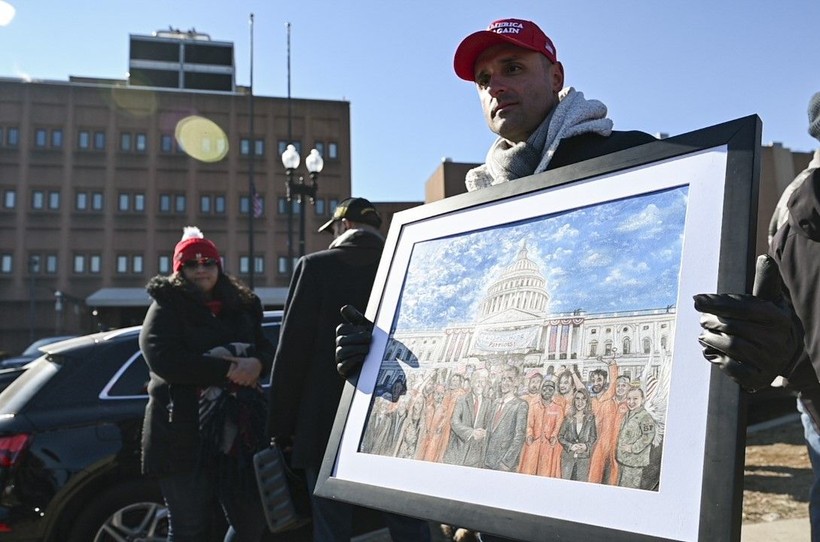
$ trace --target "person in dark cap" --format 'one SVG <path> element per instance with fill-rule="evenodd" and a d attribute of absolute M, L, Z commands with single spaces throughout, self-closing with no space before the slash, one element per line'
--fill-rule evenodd
<path fill-rule="evenodd" d="M 284 447 L 292 446 L 291 459 L 292 467 L 304 470 L 311 498 L 314 542 L 349 541 L 353 532 L 353 506 L 339 501 L 315 497 L 313 493 L 332 428 L 345 380 L 337 373 L 334 358 L 335 329 L 342 321 L 339 308 L 347 304 L 364 306 L 369 298 L 385 239 L 378 229 L 382 221 L 374 205 L 364 198 L 349 198 L 339 203 L 331 219 L 318 230 L 333 233 L 334 239 L 328 249 L 304 256 L 297 261 L 286 301 L 279 343 L 274 360 L 271 378 L 268 419 L 268 434 Z M 430 531 L 425 521 L 385 513 L 385 519 L 394 542 L 423 542 L 430 539 Z"/>
<path fill-rule="evenodd" d="M 770 223 L 768 255 L 759 257 L 753 294 L 700 294 L 695 297 L 695 308 L 701 312 L 701 341 L 704 356 L 745 389 L 754 392 L 776 383 L 798 393 L 797 403 L 815 479 L 810 489 L 809 510 L 813 542 L 820 542 L 820 376 L 820 290 L 817 286 L 820 270 L 820 150 L 816 149 L 809 166 L 793 180 L 781 196 Z M 820 141 L 820 91 L 812 96 L 808 107 L 809 134 Z"/>
<path fill-rule="evenodd" d="M 224 273 L 217 246 L 196 227 L 186 227 L 173 253 L 173 273 L 169 276 L 158 275 L 150 280 L 147 290 L 153 300 L 145 316 L 139 339 L 140 348 L 150 370 L 149 395 L 142 431 L 142 466 L 144 474 L 157 476 L 169 513 L 169 542 L 199 542 L 210 539 L 214 502 L 218 499 L 234 532 L 231 539 L 237 542 L 259 542 L 267 529 L 252 464 L 253 455 L 268 445 L 265 430 L 266 405 L 259 378 L 269 370 L 275 350 L 262 331 L 262 306 L 258 297 L 237 279 Z"/>

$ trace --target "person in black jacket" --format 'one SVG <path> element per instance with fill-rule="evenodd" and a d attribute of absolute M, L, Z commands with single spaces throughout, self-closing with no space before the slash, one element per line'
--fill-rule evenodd
<path fill-rule="evenodd" d="M 304 470 L 311 498 L 314 542 L 349 541 L 352 534 L 352 505 L 318 497 L 313 494 L 345 381 L 337 374 L 334 361 L 335 329 L 342 321 L 339 308 L 347 304 L 364 306 L 369 298 L 385 239 L 378 229 L 382 221 L 374 206 L 365 198 L 349 198 L 339 203 L 332 218 L 318 230 L 332 232 L 335 238 L 328 249 L 304 256 L 296 264 L 284 310 L 283 322 L 271 376 L 268 422 L 268 434 L 285 447 L 292 441 L 291 463 L 293 467 Z M 431 536 L 425 521 L 385 514 L 394 542 L 423 542 Z"/>
<path fill-rule="evenodd" d="M 144 419 L 142 442 L 142 466 L 145 474 L 158 476 L 161 489 L 169 511 L 169 542 L 202 542 L 209 539 L 215 500 L 219 501 L 230 524 L 236 532 L 233 539 L 237 542 L 260 542 L 266 527 L 252 464 L 252 455 L 267 445 L 264 429 L 266 406 L 258 378 L 270 369 L 275 349 L 262 332 L 262 306 L 257 296 L 237 280 L 223 273 L 218 248 L 195 227 L 185 227 L 182 240 L 175 246 L 172 275 L 153 277 L 146 288 L 154 300 L 146 313 L 139 339 L 141 350 L 150 370 L 149 397 Z"/>
<path fill-rule="evenodd" d="M 820 150 L 816 150 L 807 168 L 799 174 L 785 190 L 778 203 L 770 223 L 768 255 L 759 257 L 753 294 L 700 294 L 695 297 L 695 306 L 702 314 L 700 323 L 703 331 L 699 338 L 706 358 L 748 391 L 755 391 L 767 387 L 782 377 L 787 388 L 798 393 L 797 405 L 814 474 L 814 478 L 809 497 L 809 512 L 813 542 L 820 542 L 820 290 L 817 286 L 820 275 Z M 815 93 L 808 104 L 809 134 L 820 141 L 820 93 Z"/>

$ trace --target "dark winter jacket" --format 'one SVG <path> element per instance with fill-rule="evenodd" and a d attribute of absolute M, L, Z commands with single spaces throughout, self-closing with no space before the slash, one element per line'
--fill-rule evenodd
<path fill-rule="evenodd" d="M 292 464 L 296 468 L 319 467 L 330 435 L 345 380 L 337 373 L 335 361 L 335 328 L 343 322 L 339 312 L 342 305 L 351 304 L 363 311 L 366 307 L 383 247 L 382 237 L 364 230 L 349 230 L 334 243 L 335 247 L 302 257 L 295 267 L 284 312 L 283 324 L 271 376 L 268 425 L 269 435 L 276 437 L 293 437 Z"/>
<path fill-rule="evenodd" d="M 233 342 L 249 343 L 254 346 L 254 356 L 262 362 L 264 375 L 271 367 L 274 349 L 262 332 L 262 309 L 260 301 L 250 290 L 221 272 L 214 290 L 214 298 L 223 302 L 223 307 L 218 316 L 214 316 L 205 304 L 201 291 L 178 275 L 158 276 L 149 281 L 147 291 L 154 300 L 147 312 L 140 335 L 140 348 L 150 370 L 149 397 L 143 425 L 142 448 L 143 471 L 148 474 L 166 474 L 194 468 L 201 464 L 198 419 L 199 390 L 208 386 L 225 384 L 230 361 L 202 355 L 210 349 Z"/>

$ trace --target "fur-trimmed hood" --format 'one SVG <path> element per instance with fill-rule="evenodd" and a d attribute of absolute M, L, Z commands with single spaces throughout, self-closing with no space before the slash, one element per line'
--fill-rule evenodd
<path fill-rule="evenodd" d="M 152 298 L 161 303 L 186 299 L 195 302 L 204 304 L 205 298 L 196 286 L 187 280 L 180 273 L 170 275 L 158 275 L 150 279 L 146 287 L 146 291 Z M 256 295 L 237 279 L 221 272 L 214 288 L 214 297 L 223 302 L 225 308 L 236 309 L 255 305 Z"/>

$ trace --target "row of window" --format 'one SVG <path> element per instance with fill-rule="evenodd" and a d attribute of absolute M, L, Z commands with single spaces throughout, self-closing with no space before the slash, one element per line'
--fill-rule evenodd
<path fill-rule="evenodd" d="M 102 273 L 102 255 L 98 253 L 74 253 L 72 260 L 72 273 L 80 275 L 97 275 Z M 57 275 L 59 268 L 57 255 L 52 253 L 29 255 L 27 271 L 31 274 L 40 275 Z M 144 256 L 140 254 L 118 254 L 115 258 L 115 270 L 117 274 L 143 275 L 145 271 L 145 263 Z M 14 256 L 9 253 L 0 253 L 0 275 L 11 275 L 14 271 Z M 158 260 L 156 271 L 161 274 L 168 274 L 172 271 L 170 255 L 161 255 Z M 254 274 L 265 274 L 265 256 L 254 256 Z M 250 256 L 240 256 L 238 270 L 239 274 L 248 274 L 250 270 Z M 281 274 L 288 274 L 288 257 L 277 257 L 277 272 Z"/>
<path fill-rule="evenodd" d="M 34 148 L 39 149 L 62 149 L 64 145 L 64 137 L 63 130 L 59 128 L 35 128 L 34 133 Z M 79 129 L 77 133 L 77 150 L 105 151 L 107 147 L 106 131 Z M 144 154 L 148 148 L 148 136 L 143 132 L 121 132 L 119 137 L 118 148 L 120 152 Z M 265 156 L 265 138 L 241 138 L 239 145 L 240 156 L 249 156 L 252 151 L 254 156 Z M 20 145 L 19 128 L 11 126 L 0 127 L 0 146 L 15 148 Z M 178 143 L 173 135 L 169 133 L 161 133 L 159 141 L 159 149 L 162 154 L 183 154 L 184 150 Z M 334 142 L 315 141 L 313 147 L 327 160 L 338 160 L 338 144 Z M 279 140 L 277 149 L 279 157 L 284 152 L 289 142 L 285 140 Z M 302 155 L 302 146 L 300 141 L 293 141 L 297 151 Z"/>
<path fill-rule="evenodd" d="M 61 191 L 31 190 L 30 195 L 30 209 L 38 211 L 44 210 L 57 211 L 61 206 Z M 99 191 L 76 191 L 74 202 L 74 211 L 104 211 L 104 194 Z M 173 213 L 179 214 L 187 212 L 188 200 L 186 194 L 159 193 L 158 208 L 159 212 L 164 214 Z M 119 192 L 117 199 L 117 210 L 123 212 L 144 213 L 146 209 L 146 195 L 140 192 Z M 216 214 L 225 214 L 227 198 L 226 194 L 200 194 L 199 199 L 199 213 L 203 215 Z M 337 199 L 316 198 L 314 206 L 315 216 L 325 216 L 333 213 L 338 203 Z M 9 210 L 16 209 L 18 205 L 17 190 L 9 189 L 3 192 L 3 208 Z M 249 214 L 250 196 L 244 195 L 239 198 L 239 213 L 245 215 Z M 264 216 L 264 197 L 257 194 L 255 217 Z M 288 210 L 287 197 L 279 197 L 277 210 L 279 214 L 286 214 Z M 300 207 L 294 198 L 291 203 L 294 214 L 298 215 Z"/>

